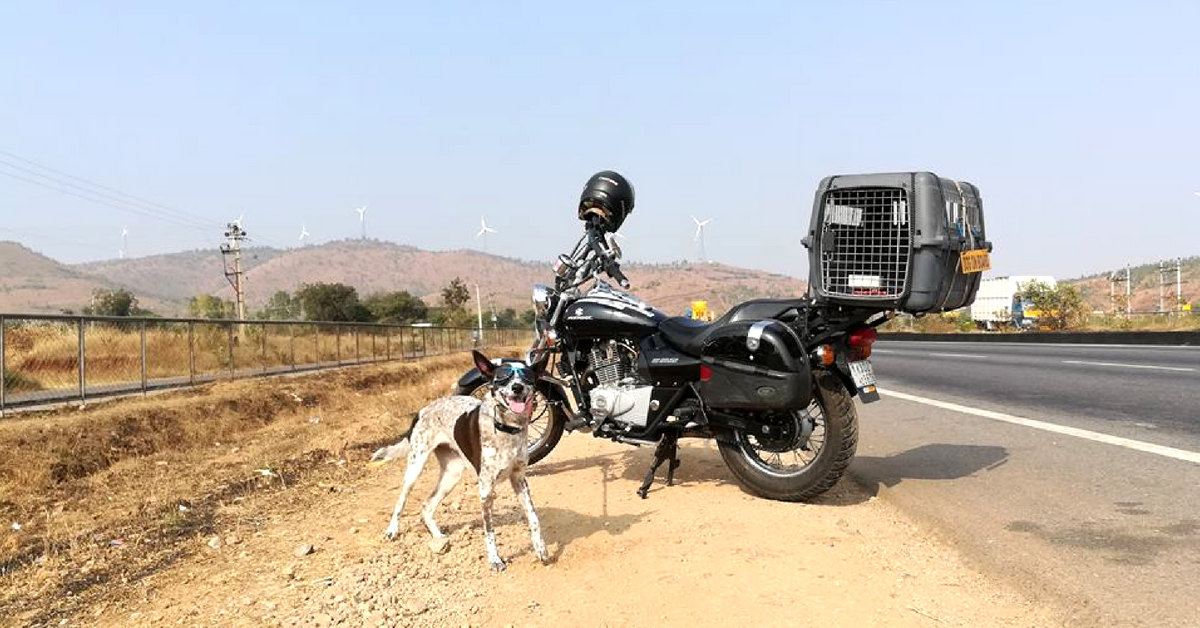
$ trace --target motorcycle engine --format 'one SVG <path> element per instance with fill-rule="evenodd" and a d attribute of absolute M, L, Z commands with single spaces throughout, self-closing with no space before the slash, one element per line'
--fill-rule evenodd
<path fill-rule="evenodd" d="M 598 383 L 589 393 L 591 414 L 596 420 L 615 419 L 620 422 L 644 427 L 647 423 L 653 386 L 644 384 L 637 379 L 633 366 L 636 359 L 636 350 L 614 339 L 594 346 L 588 356 L 590 371 Z"/>

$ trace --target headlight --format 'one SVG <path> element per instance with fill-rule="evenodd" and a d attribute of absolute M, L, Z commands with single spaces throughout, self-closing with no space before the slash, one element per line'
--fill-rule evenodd
<path fill-rule="evenodd" d="M 550 308 L 551 292 L 546 285 L 538 284 L 533 287 L 532 299 L 535 313 L 539 319 L 544 319 Z"/>

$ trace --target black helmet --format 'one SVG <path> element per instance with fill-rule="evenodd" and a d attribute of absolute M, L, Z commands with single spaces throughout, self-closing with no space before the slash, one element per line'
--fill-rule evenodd
<path fill-rule="evenodd" d="M 578 212 L 579 218 L 586 221 L 596 219 L 602 228 L 609 232 L 616 232 L 629 214 L 633 211 L 635 198 L 633 186 L 621 175 L 613 171 L 601 171 L 589 178 L 581 194 Z"/>

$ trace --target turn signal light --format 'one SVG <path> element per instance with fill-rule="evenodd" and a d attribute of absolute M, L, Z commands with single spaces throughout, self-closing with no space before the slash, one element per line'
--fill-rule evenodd
<path fill-rule="evenodd" d="M 711 380 L 713 375 L 713 372 L 710 366 L 701 364 L 700 369 L 700 380 L 703 382 L 707 382 Z"/>
<path fill-rule="evenodd" d="M 818 346 L 814 352 L 814 356 L 817 363 L 823 366 L 832 366 L 836 360 L 836 355 L 833 345 L 828 344 Z"/>

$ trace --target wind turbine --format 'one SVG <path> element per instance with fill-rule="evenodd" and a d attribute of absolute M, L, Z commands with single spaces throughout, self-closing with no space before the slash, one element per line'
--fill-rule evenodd
<path fill-rule="evenodd" d="M 302 225 L 302 229 L 300 233 L 299 240 L 302 246 L 305 238 L 310 236 L 310 234 L 307 230 L 306 225 Z"/>
<path fill-rule="evenodd" d="M 704 239 L 704 228 L 710 223 L 712 219 L 706 219 L 702 221 L 694 216 L 691 217 L 696 225 L 694 240 L 699 243 L 699 254 L 701 262 L 707 262 Z"/>
<path fill-rule="evenodd" d="M 356 209 L 360 217 L 361 237 L 362 241 L 366 239 L 365 220 L 365 214 L 369 205 L 364 204 L 364 205 Z"/>
<path fill-rule="evenodd" d="M 123 227 L 121 234 L 121 248 L 119 251 L 119 258 L 124 259 L 126 254 L 127 246 L 127 239 L 128 231 L 127 227 Z"/>
<path fill-rule="evenodd" d="M 497 231 L 487 226 L 485 220 L 481 215 L 481 228 L 477 233 L 475 237 L 478 239 L 482 237 L 483 241 L 483 252 L 488 254 L 487 239 L 487 234 L 492 233 L 497 233 Z"/>

